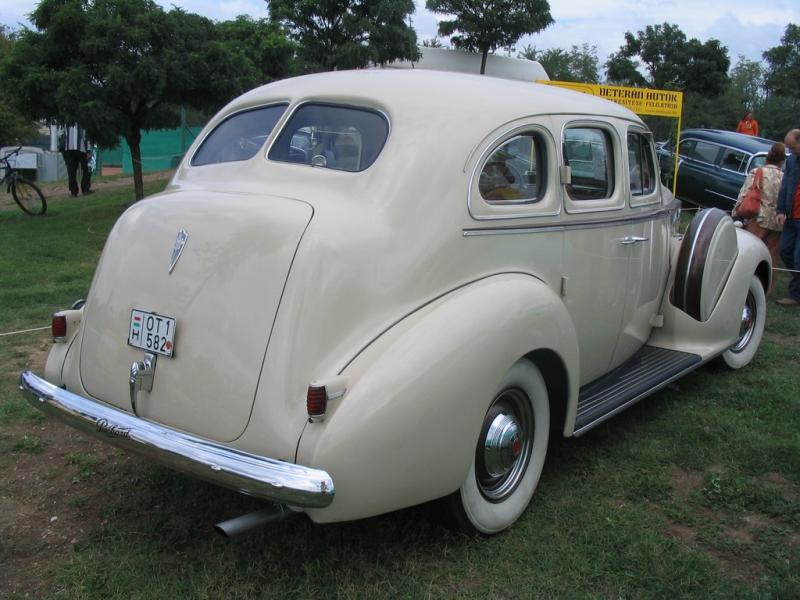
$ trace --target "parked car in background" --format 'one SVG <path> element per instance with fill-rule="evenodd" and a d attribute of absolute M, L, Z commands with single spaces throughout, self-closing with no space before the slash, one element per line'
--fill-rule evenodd
<path fill-rule="evenodd" d="M 681 133 L 676 194 L 677 198 L 702 207 L 717 207 L 730 213 L 749 171 L 764 165 L 769 148 L 775 143 L 770 140 L 728 131 L 708 129 L 687 129 Z M 674 143 L 670 140 L 657 149 L 663 182 L 671 188 L 675 166 Z"/>
<path fill-rule="evenodd" d="M 659 180 L 653 139 L 641 118 L 618 104 L 568 90 L 519 81 L 417 69 L 332 72 L 278 81 L 246 93 L 221 110 L 199 135 L 165 191 L 127 208 L 108 237 L 86 303 L 53 315 L 54 342 L 43 376 L 25 371 L 20 383 L 34 405 L 93 435 L 179 470 L 273 503 L 256 517 L 245 515 L 219 527 L 230 534 L 277 515 L 301 513 L 320 523 L 360 519 L 441 498 L 453 522 L 466 531 L 493 534 L 510 526 L 522 514 L 536 490 L 552 433 L 577 437 L 713 358 L 734 369 L 751 361 L 762 337 L 771 267 L 766 247 L 717 209 L 699 213 L 684 236 L 677 231 L 679 204 Z"/>

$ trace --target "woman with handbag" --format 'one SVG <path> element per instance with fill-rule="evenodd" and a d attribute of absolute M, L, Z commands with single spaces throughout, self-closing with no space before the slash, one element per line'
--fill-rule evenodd
<path fill-rule="evenodd" d="M 753 169 L 748 175 L 739 193 L 737 202 L 731 214 L 736 218 L 746 220 L 745 229 L 763 241 L 769 250 L 772 259 L 773 265 L 778 264 L 780 234 L 782 227 L 777 224 L 776 219 L 777 198 L 783 175 L 781 168 L 786 159 L 784 143 L 774 143 L 767 155 L 765 165 L 759 168 Z"/>

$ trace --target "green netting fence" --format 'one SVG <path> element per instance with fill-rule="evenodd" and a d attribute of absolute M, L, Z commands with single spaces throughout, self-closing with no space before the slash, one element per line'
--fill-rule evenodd
<path fill-rule="evenodd" d="M 175 168 L 195 138 L 202 128 L 198 126 L 164 130 L 156 130 L 142 133 L 142 137 L 140 145 L 143 172 L 161 171 Z M 133 165 L 130 149 L 123 139 L 118 146 L 110 150 L 103 150 L 101 154 L 102 167 L 121 167 L 123 173 L 133 174 Z"/>

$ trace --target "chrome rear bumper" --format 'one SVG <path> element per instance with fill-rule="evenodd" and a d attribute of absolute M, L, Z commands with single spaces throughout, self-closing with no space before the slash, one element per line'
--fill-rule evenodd
<path fill-rule="evenodd" d="M 331 504 L 335 495 L 332 478 L 324 471 L 240 451 L 218 443 L 152 423 L 110 406 L 78 395 L 53 385 L 28 370 L 20 375 L 20 389 L 29 393 L 28 400 L 45 413 L 54 415 L 77 429 L 125 449 L 136 452 L 167 466 L 239 492 L 296 507 L 311 508 L 323 508 Z"/>

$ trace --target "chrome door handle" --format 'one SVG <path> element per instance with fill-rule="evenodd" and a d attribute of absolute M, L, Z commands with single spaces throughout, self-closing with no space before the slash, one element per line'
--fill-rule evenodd
<path fill-rule="evenodd" d="M 634 244 L 636 243 L 648 241 L 649 239 L 648 237 L 634 236 L 627 236 L 619 240 L 621 244 L 626 245 Z"/>
<path fill-rule="evenodd" d="M 157 355 L 150 353 L 145 353 L 143 361 L 132 363 L 130 369 L 129 387 L 131 404 L 133 413 L 138 416 L 136 405 L 137 395 L 140 390 L 148 392 L 152 390 L 155 366 L 156 366 Z"/>

